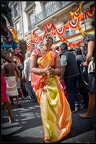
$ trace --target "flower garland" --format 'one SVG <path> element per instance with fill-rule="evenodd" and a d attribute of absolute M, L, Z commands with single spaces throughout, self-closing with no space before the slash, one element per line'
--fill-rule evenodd
<path fill-rule="evenodd" d="M 78 16 L 81 14 L 82 10 L 82 3 L 78 6 L 80 7 L 76 10 L 77 11 L 72 14 L 72 12 L 69 14 L 73 15 L 71 16 L 73 20 L 75 17 L 75 21 L 79 19 L 78 18 Z M 85 34 L 85 33 L 81 27 L 80 26 L 79 24 L 80 20 L 79 22 L 77 21 L 77 24 L 72 25 L 71 21 L 70 23 L 69 23 L 72 29 L 74 30 L 74 28 L 76 29 L 77 28 L 82 35 L 83 37 Z M 78 15 L 76 15 L 76 12 L 78 12 Z M 74 26 L 75 27 L 73 27 L 73 26 Z M 76 19 L 76 18 L 77 18 L 77 19 Z"/>
<path fill-rule="evenodd" d="M 65 29 L 67 29 L 63 26 L 61 27 L 56 29 L 57 34 L 60 36 L 61 36 L 65 33 Z"/>
<path fill-rule="evenodd" d="M 79 6 L 79 8 L 74 12 L 70 12 L 70 18 L 73 19 L 77 18 L 81 13 L 82 11 L 82 2 Z"/>
<path fill-rule="evenodd" d="M 57 34 L 60 39 L 62 42 L 65 41 L 66 41 L 71 48 L 77 48 L 75 47 L 79 46 L 80 40 L 78 43 L 74 44 L 73 45 L 70 41 L 69 43 L 65 37 L 64 39 L 64 35 L 65 31 L 70 27 L 73 31 L 74 30 L 78 29 L 83 37 L 85 35 L 85 31 L 80 27 L 80 22 L 83 21 L 84 21 L 84 17 L 86 17 L 90 18 L 94 17 L 95 13 L 95 7 L 90 8 L 90 10 L 87 10 L 85 13 L 81 14 L 82 8 L 82 3 L 77 10 L 77 11 L 73 13 L 74 12 L 70 12 L 70 13 L 72 20 L 66 24 L 59 28 L 56 28 L 54 24 L 51 22 L 45 25 L 44 26 L 44 33 L 42 36 L 38 36 L 35 32 L 36 31 L 32 31 L 31 38 L 31 43 L 38 44 L 41 42 L 44 34 L 49 33 L 52 37 L 53 36 Z M 53 27 L 53 31 L 51 32 L 47 32 L 52 29 Z"/>
<path fill-rule="evenodd" d="M 89 17 L 87 18 L 93 18 L 95 15 L 95 8 L 93 7 L 91 8 L 90 9 L 86 11 L 85 15 Z"/>
<path fill-rule="evenodd" d="M 72 30 L 76 30 L 76 28 L 78 28 L 79 23 L 79 19 L 78 18 L 76 19 L 72 20 L 74 21 L 69 22 L 69 26 L 70 26 Z"/>

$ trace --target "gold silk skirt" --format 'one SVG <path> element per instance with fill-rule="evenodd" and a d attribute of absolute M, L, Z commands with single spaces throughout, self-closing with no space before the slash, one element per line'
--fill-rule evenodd
<path fill-rule="evenodd" d="M 38 102 L 40 106 L 41 111 L 41 115 L 44 132 L 44 141 L 55 142 L 59 141 L 65 137 L 66 136 L 67 136 L 70 131 L 72 123 L 72 115 L 71 111 L 70 106 L 62 90 L 59 78 L 58 76 L 46 77 L 48 76 L 39 76 L 32 73 L 32 80 L 33 88 L 37 97 Z"/>

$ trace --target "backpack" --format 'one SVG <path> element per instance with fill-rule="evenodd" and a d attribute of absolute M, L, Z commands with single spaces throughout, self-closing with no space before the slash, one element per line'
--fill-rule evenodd
<path fill-rule="evenodd" d="M 85 84 L 88 85 L 89 80 L 88 71 L 88 67 L 87 66 L 83 66 L 83 62 L 84 63 L 83 61 L 80 65 L 80 70 L 82 78 Z"/>
<path fill-rule="evenodd" d="M 95 64 L 94 57 L 92 57 L 89 62 L 88 67 L 88 72 L 89 74 L 94 73 L 95 73 Z"/>

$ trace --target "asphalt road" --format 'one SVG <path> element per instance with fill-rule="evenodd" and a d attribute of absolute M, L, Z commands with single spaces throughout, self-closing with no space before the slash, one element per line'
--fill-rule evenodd
<path fill-rule="evenodd" d="M 24 100 L 20 99 L 22 107 L 20 108 L 17 107 L 16 102 L 15 103 L 15 108 L 11 109 L 13 117 L 15 121 L 15 122 L 10 124 L 8 121 L 8 117 L 6 112 L 3 106 L 1 108 L 1 143 L 7 142 L 18 143 L 44 143 L 43 138 L 43 130 L 42 123 L 40 115 L 40 110 L 39 106 L 37 102 L 33 102 L 27 98 Z M 81 119 L 79 115 L 79 113 L 81 113 L 86 112 L 87 108 L 83 108 L 78 111 L 79 112 L 73 113 L 72 117 L 73 121 L 70 133 L 63 139 L 59 142 L 57 143 L 95 143 L 95 129 L 94 127 L 95 119 L 94 112 L 93 114 L 93 118 L 89 119 Z"/>

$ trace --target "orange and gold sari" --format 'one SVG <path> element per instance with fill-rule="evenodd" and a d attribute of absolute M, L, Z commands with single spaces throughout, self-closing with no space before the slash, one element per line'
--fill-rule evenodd
<path fill-rule="evenodd" d="M 48 140 L 50 142 L 56 142 L 60 140 L 66 136 L 70 131 L 70 130 L 72 123 L 72 116 L 69 104 L 62 90 L 60 81 L 58 76 L 57 75 L 53 76 L 41 75 L 37 75 L 33 73 L 32 74 L 32 79 L 31 83 L 37 97 L 38 102 L 40 105 L 42 122 L 44 130 L 44 140 Z M 34 50 L 32 53 L 32 55 L 38 55 L 38 61 L 37 59 L 38 65 L 38 67 L 43 68 L 47 67 L 45 66 L 50 66 L 54 67 L 55 61 L 56 56 L 57 56 L 55 52 L 51 51 L 46 54 L 42 56 L 40 56 L 38 50 Z"/>

